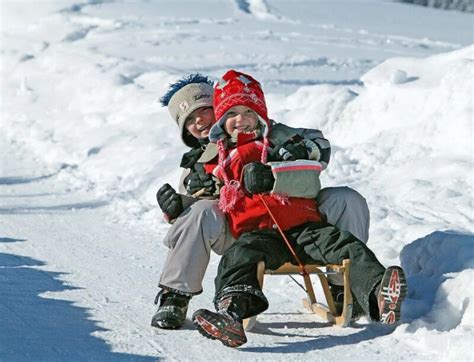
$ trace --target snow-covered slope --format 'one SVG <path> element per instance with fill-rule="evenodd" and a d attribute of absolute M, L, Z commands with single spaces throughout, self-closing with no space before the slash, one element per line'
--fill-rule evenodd
<path fill-rule="evenodd" d="M 0 330 L 0 360 L 48 359 L 145 359 L 149 356 L 173 359 L 294 359 L 298 360 L 421 359 L 469 360 L 473 334 L 473 213 L 472 209 L 473 165 L 473 16 L 375 0 L 326 2 L 296 1 L 221 1 L 178 2 L 164 1 L 71 1 L 30 3 L 2 1 L 2 85 L 0 153 L 0 278 L 5 295 L 0 302 L 3 324 Z M 153 198 L 162 182 L 178 183 L 180 154 L 186 151 L 168 114 L 157 102 L 169 83 L 187 73 L 199 71 L 218 79 L 229 67 L 253 74 L 264 85 L 271 117 L 291 125 L 320 128 L 333 145 L 332 161 L 322 180 L 325 186 L 348 185 L 362 193 L 368 201 L 372 216 L 369 245 L 385 265 L 402 263 L 408 273 L 409 293 L 401 326 L 386 329 L 365 319 L 348 329 L 331 328 L 303 310 L 298 301 L 302 291 L 288 278 L 269 278 L 266 289 L 271 305 L 242 349 L 234 351 L 200 337 L 190 322 L 180 331 L 151 331 L 149 325 L 156 285 L 166 252 L 160 241 L 167 229 Z M 191 309 L 211 305 L 218 258 L 212 258 L 202 295 L 192 300 Z"/>
<path fill-rule="evenodd" d="M 474 2 L 471 0 L 399 0 L 400 2 L 426 6 L 450 10 L 456 10 L 470 12 L 474 12 Z"/>

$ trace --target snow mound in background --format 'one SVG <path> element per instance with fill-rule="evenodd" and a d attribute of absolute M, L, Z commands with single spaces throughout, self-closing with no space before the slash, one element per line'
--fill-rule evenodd
<path fill-rule="evenodd" d="M 432 56 L 425 59 L 411 58 L 391 58 L 365 74 L 361 79 L 364 83 L 364 90 L 358 98 L 347 107 L 342 121 L 343 125 L 338 142 L 345 146 L 365 142 L 388 132 L 398 134 L 403 133 L 404 142 L 410 144 L 419 144 L 422 138 L 428 147 L 440 154 L 456 155 L 465 155 L 472 149 L 471 136 L 466 130 L 471 129 L 473 106 L 473 84 L 464 80 L 472 79 L 474 72 L 474 45 L 453 52 Z"/>
<path fill-rule="evenodd" d="M 474 45 L 462 49 L 425 58 L 390 58 L 362 76 L 363 86 L 319 85 L 302 87 L 295 93 L 287 97 L 272 94 L 268 97 L 269 108 L 277 120 L 295 126 L 317 128 L 322 130 L 333 146 L 333 152 L 330 165 L 322 175 L 323 186 L 348 185 L 358 190 L 368 201 L 372 217 L 370 246 L 386 265 L 398 262 L 400 250 L 409 242 L 437 230 L 457 230 L 469 232 L 474 231 L 472 215 L 472 179 L 466 176 L 472 174 L 473 161 L 472 124 L 474 86 L 466 79 L 473 79 L 474 63 Z"/>
<path fill-rule="evenodd" d="M 316 128 L 323 131 L 326 136 L 333 132 L 337 132 L 338 122 L 342 115 L 348 103 L 352 101 L 358 95 L 354 91 L 346 87 L 334 85 L 317 85 L 315 86 L 305 86 L 298 89 L 295 93 L 285 97 L 281 95 L 272 94 L 266 95 L 269 111 L 276 120 L 296 127 Z"/>
<path fill-rule="evenodd" d="M 447 231 L 445 232 L 435 232 L 404 247 L 401 253 L 402 265 L 408 276 L 409 293 L 405 308 L 405 318 L 418 318 L 397 332 L 403 331 L 415 334 L 414 340 L 445 358 L 454 359 L 465 358 L 461 352 L 470 349 L 471 344 L 474 337 L 474 291 L 472 284 L 474 277 L 474 235 Z"/>

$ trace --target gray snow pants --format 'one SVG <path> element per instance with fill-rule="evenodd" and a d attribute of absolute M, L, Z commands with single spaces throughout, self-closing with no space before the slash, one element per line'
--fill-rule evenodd
<path fill-rule="evenodd" d="M 220 256 L 234 241 L 229 230 L 224 214 L 218 208 L 216 200 L 199 200 L 193 204 L 178 217 L 166 235 L 164 243 L 169 249 L 159 284 L 163 288 L 167 288 L 188 295 L 195 295 L 202 292 L 202 281 L 210 259 L 211 249 Z M 331 187 L 322 189 L 316 199 L 320 213 L 325 217 L 328 223 L 333 225 L 344 231 L 348 231 L 366 244 L 368 236 L 370 219 L 368 206 L 366 200 L 356 191 L 347 187 Z M 336 278 L 333 283 L 340 284 Z"/>

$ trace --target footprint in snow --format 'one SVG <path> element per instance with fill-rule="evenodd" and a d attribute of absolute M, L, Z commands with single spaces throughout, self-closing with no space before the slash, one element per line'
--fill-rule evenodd
<path fill-rule="evenodd" d="M 86 37 L 89 32 L 93 29 L 97 27 L 98 26 L 91 26 L 89 27 L 80 29 L 69 34 L 61 41 L 66 42 L 74 42 L 82 39 Z"/>

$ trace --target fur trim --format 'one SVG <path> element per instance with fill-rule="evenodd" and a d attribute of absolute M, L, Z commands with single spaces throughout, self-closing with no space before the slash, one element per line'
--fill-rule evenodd
<path fill-rule="evenodd" d="M 185 86 L 189 84 L 196 83 L 206 83 L 212 86 L 213 82 L 209 77 L 201 75 L 200 73 L 194 73 L 196 74 L 191 74 L 180 79 L 174 83 L 171 83 L 167 91 L 159 100 L 162 106 L 168 106 L 170 100 L 175 93 Z"/>

